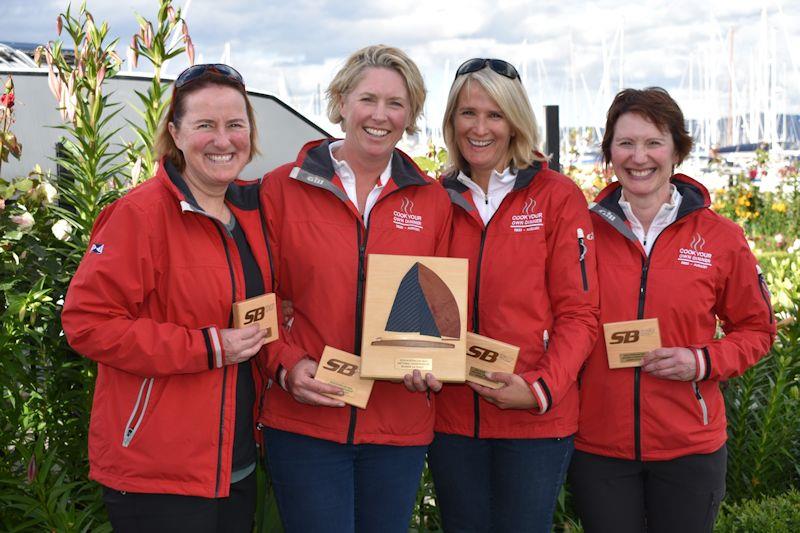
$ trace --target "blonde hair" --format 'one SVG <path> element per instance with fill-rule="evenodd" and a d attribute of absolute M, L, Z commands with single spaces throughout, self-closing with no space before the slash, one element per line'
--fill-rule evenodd
<path fill-rule="evenodd" d="M 244 86 L 229 79 L 216 75 L 204 75 L 178 89 L 173 89 L 172 97 L 167 111 L 162 118 L 156 136 L 154 150 L 159 160 L 165 158 L 171 161 L 179 172 L 183 172 L 185 168 L 185 159 L 183 154 L 177 146 L 169 130 L 169 123 L 174 123 L 175 127 L 180 129 L 180 123 L 186 111 L 186 100 L 189 95 L 204 88 L 211 86 L 224 86 L 232 88 L 241 94 L 244 98 L 250 133 L 250 150 L 248 162 L 256 155 L 260 154 L 257 144 L 258 135 L 256 126 L 254 109 L 248 97 Z"/>
<path fill-rule="evenodd" d="M 537 122 L 526 93 L 519 79 L 511 79 L 495 72 L 487 66 L 480 70 L 456 77 L 450 90 L 443 120 L 443 128 L 445 144 L 448 152 L 447 172 L 458 170 L 468 174 L 470 166 L 459 150 L 455 133 L 454 120 L 459 96 L 470 83 L 478 83 L 496 103 L 511 127 L 511 136 L 509 146 L 509 153 L 512 165 L 518 169 L 529 167 L 535 161 L 543 161 L 548 159 L 538 151 L 541 141 Z"/>
<path fill-rule="evenodd" d="M 386 68 L 394 70 L 403 78 L 408 92 L 410 108 L 409 123 L 405 131 L 409 134 L 415 134 L 418 130 L 416 123 L 421 114 L 426 95 L 426 88 L 421 74 L 416 64 L 400 49 L 385 45 L 372 45 L 359 50 L 350 56 L 343 67 L 336 74 L 326 90 L 328 100 L 327 113 L 329 120 L 335 124 L 342 124 L 342 130 L 346 128 L 341 112 L 341 106 L 346 96 L 362 79 L 365 69 L 370 68 Z"/>

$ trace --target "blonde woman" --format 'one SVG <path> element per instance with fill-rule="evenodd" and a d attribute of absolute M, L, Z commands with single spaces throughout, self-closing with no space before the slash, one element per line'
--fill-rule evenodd
<path fill-rule="evenodd" d="M 377 44 L 355 52 L 330 83 L 328 113 L 332 122 L 342 124 L 344 140 L 324 139 L 306 144 L 294 161 L 267 174 L 262 191 L 274 259 L 279 297 L 292 302 L 294 319 L 289 343 L 269 352 L 269 372 L 279 385 L 267 390 L 259 421 L 263 423 L 268 462 L 285 531 L 407 531 L 427 447 L 433 436 L 434 408 L 428 389 L 438 390 L 442 385 L 430 374 L 410 373 L 402 383 L 376 381 L 366 410 L 357 409 L 322 394 L 338 392 L 338 388 L 312 380 L 325 344 L 358 355 L 361 344 L 365 271 L 369 253 L 446 256 L 452 211 L 445 191 L 419 170 L 409 157 L 394 147 L 404 132 L 414 133 L 426 92 L 418 68 L 401 50 Z M 394 213 L 403 211 L 403 206 L 411 206 L 420 223 L 414 230 L 393 223 Z"/>
<path fill-rule="evenodd" d="M 450 91 L 443 126 L 452 172 L 442 180 L 454 206 L 450 255 L 470 259 L 470 325 L 473 332 L 521 347 L 514 373 L 493 373 L 487 377 L 502 384 L 498 390 L 474 384 L 445 386 L 437 399 L 436 435 L 429 456 L 445 531 L 549 531 L 554 507 L 573 449 L 572 435 L 577 431 L 578 407 L 577 375 L 593 344 L 597 330 L 597 289 L 591 224 L 585 198 L 571 180 L 548 168 L 544 156 L 538 151 L 539 139 L 535 118 L 516 69 L 504 60 L 475 58 L 460 65 Z"/>

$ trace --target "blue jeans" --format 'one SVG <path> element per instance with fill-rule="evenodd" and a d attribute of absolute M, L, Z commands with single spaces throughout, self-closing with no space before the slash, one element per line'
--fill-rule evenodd
<path fill-rule="evenodd" d="M 556 501 L 565 477 L 573 450 L 573 437 L 532 439 L 479 439 L 457 435 L 437 433 L 429 451 L 429 464 L 433 477 L 439 507 L 442 515 L 444 530 L 448 532 L 550 532 Z"/>
<path fill-rule="evenodd" d="M 394 446 L 369 444 L 347 445 L 265 427 L 264 434 L 268 465 L 283 526 L 286 533 L 319 531 L 348 533 L 355 532 L 407 532 L 420 480 L 426 450 L 426 446 Z"/>

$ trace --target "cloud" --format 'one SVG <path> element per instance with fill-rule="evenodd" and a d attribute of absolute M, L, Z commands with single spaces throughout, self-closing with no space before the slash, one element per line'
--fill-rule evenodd
<path fill-rule="evenodd" d="M 613 0 L 567 0 L 557 3 L 522 0 L 400 0 L 335 2 L 326 0 L 297 0 L 290 3 L 276 2 L 192 0 L 187 21 L 198 52 L 205 61 L 219 61 L 226 43 L 230 43 L 232 64 L 242 72 L 250 86 L 278 94 L 306 113 L 349 54 L 363 46 L 380 42 L 403 48 L 417 61 L 429 87 L 428 119 L 437 124 L 454 71 L 463 60 L 472 57 L 501 57 L 519 66 L 534 105 L 561 104 L 562 123 L 597 123 L 620 84 L 640 87 L 657 84 L 682 97 L 680 103 L 689 110 L 708 108 L 708 95 L 701 95 L 699 83 L 705 76 L 720 88 L 719 101 L 725 106 L 729 74 L 729 31 L 733 31 L 735 85 L 743 95 L 755 67 L 770 58 L 776 62 L 788 109 L 800 110 L 800 63 L 800 3 L 774 0 L 671 0 L 646 0 L 635 4 Z M 3 40 L 37 42 L 55 38 L 55 17 L 67 2 L 49 0 L 33 14 L 28 0 L 3 0 L 0 10 L 0 35 Z M 155 14 L 153 0 L 87 0 L 97 20 L 109 20 L 112 32 L 126 44 L 136 28 L 134 10 L 151 19 Z M 186 65 L 178 60 L 168 70 L 174 74 Z"/>

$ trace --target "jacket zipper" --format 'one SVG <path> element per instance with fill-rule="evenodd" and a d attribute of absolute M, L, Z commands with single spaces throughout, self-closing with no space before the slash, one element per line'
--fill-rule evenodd
<path fill-rule="evenodd" d="M 708 415 L 708 411 L 706 403 L 699 389 L 697 382 L 692 382 L 693 391 L 696 398 L 700 406 L 702 415 L 703 425 L 707 426 L 709 422 Z"/>
<path fill-rule="evenodd" d="M 635 460 L 641 460 L 641 402 L 640 398 L 641 380 L 641 367 L 634 368 L 634 438 Z M 640 281 L 640 288 L 638 300 L 637 319 L 643 319 L 645 306 L 646 287 L 650 261 L 655 243 L 654 241 L 650 254 L 642 258 L 642 271 Z"/>
<path fill-rule="evenodd" d="M 122 446 L 127 448 L 136 434 L 143 421 L 148 404 L 154 381 L 154 378 L 144 378 L 140 386 L 136 401 L 125 428 L 122 441 Z M 134 423 L 134 418 L 137 421 Z M 142 400 L 144 395 L 144 402 Z M 138 412 L 138 419 L 136 416 Z"/>
<path fill-rule="evenodd" d="M 473 302 L 473 331 L 479 335 L 479 304 L 480 282 L 480 276 L 482 264 L 482 258 L 489 224 L 491 223 L 491 218 L 483 229 L 482 228 L 478 259 L 476 269 L 475 292 Z M 480 397 L 478 393 L 473 391 L 474 413 L 474 438 L 480 438 Z"/>
<path fill-rule="evenodd" d="M 220 491 L 222 456 L 223 449 L 222 446 L 224 433 L 225 419 L 225 401 L 226 397 L 229 365 L 223 365 L 223 376 L 221 396 L 220 414 L 220 418 L 218 438 L 218 451 L 215 488 L 215 497 L 219 497 Z M 217 220 L 212 220 L 220 235 L 228 264 L 232 290 L 231 291 L 231 302 L 236 302 L 236 282 L 228 244 L 221 222 Z M 228 327 L 232 327 L 232 311 L 229 320 Z"/>
<path fill-rule="evenodd" d="M 357 236 L 358 258 L 358 265 L 355 315 L 354 354 L 361 356 L 361 344 L 363 332 L 362 328 L 364 287 L 366 278 L 365 264 L 366 260 L 366 248 L 369 230 L 368 225 L 364 226 L 363 233 L 361 221 L 356 221 Z M 358 412 L 354 406 L 350 406 L 350 419 L 348 428 L 347 439 L 347 444 L 354 444 L 354 439 Z"/>

